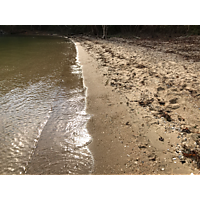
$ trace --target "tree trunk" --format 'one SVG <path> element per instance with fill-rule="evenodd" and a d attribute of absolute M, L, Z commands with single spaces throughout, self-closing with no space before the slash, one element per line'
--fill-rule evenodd
<path fill-rule="evenodd" d="M 103 33 L 103 34 L 102 38 L 104 39 L 108 38 L 107 37 L 108 26 L 106 25 L 102 25 Z"/>
<path fill-rule="evenodd" d="M 91 27 L 92 31 L 92 34 L 98 37 L 98 30 L 96 25 L 92 25 Z"/>

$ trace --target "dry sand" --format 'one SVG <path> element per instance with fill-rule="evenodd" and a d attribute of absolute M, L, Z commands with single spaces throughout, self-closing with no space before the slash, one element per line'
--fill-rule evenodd
<path fill-rule="evenodd" d="M 132 40 L 115 38 L 104 40 L 87 37 L 77 37 L 72 39 L 74 39 L 77 45 L 79 52 L 79 58 L 82 66 L 85 85 L 88 87 L 87 106 L 87 110 L 92 116 L 88 124 L 88 130 L 93 139 L 92 143 L 89 146 L 93 154 L 95 164 L 93 174 L 195 174 L 199 174 L 199 153 L 200 121 L 199 117 L 200 109 L 200 103 L 199 70 L 200 66 L 199 62 L 199 37 L 180 38 L 170 41 L 156 40 L 158 41 L 132 39 Z"/>

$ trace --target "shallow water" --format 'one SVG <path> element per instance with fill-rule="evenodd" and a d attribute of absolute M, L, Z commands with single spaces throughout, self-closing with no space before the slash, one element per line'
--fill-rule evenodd
<path fill-rule="evenodd" d="M 82 73 L 81 68 L 78 64 L 76 54 L 77 56 L 75 45 L 68 39 L 52 37 L 26 37 L 22 36 L 14 37 L 0 37 L 0 135 L 0 174 L 87 174 L 91 173 L 93 165 L 93 157 L 87 146 L 91 141 L 91 137 L 88 133 L 86 127 L 87 122 L 90 117 L 85 110 L 85 101 L 86 91 L 83 85 Z"/>

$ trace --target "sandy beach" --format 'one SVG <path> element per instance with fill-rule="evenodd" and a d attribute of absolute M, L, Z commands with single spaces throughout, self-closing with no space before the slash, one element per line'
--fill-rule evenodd
<path fill-rule="evenodd" d="M 94 169 L 92 174 L 185 174 L 199 174 L 200 160 L 200 118 L 199 120 L 200 106 L 199 72 L 200 64 L 200 36 L 187 36 L 172 38 L 143 39 L 138 37 L 127 39 L 113 37 L 106 40 L 81 35 L 71 37 L 76 44 L 78 50 L 80 62 L 83 68 L 84 83 L 87 88 L 87 112 L 92 116 L 87 126 L 89 132 L 93 139 L 89 147 L 94 157 Z"/>
<path fill-rule="evenodd" d="M 200 122 L 199 118 L 200 108 L 199 70 L 199 37 L 176 38 L 170 41 L 162 40 L 152 40 L 111 38 L 107 40 L 85 37 L 73 37 L 78 49 L 80 62 L 83 67 L 84 84 L 88 87 L 87 106 L 87 112 L 92 115 L 88 125 L 89 132 L 93 140 L 89 147 L 94 157 L 95 164 L 93 174 L 199 174 L 199 142 Z"/>

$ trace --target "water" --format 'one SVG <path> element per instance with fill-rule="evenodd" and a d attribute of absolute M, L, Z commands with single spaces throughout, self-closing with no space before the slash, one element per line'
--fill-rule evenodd
<path fill-rule="evenodd" d="M 91 136 L 87 133 L 86 124 L 90 117 L 85 110 L 86 91 L 83 85 L 82 73 L 81 68 L 78 64 L 75 45 L 70 40 L 56 37 L 26 37 L 22 36 L 14 37 L 0 37 L 0 174 L 87 174 L 91 173 L 93 165 L 93 157 L 87 146 L 91 141 Z"/>

